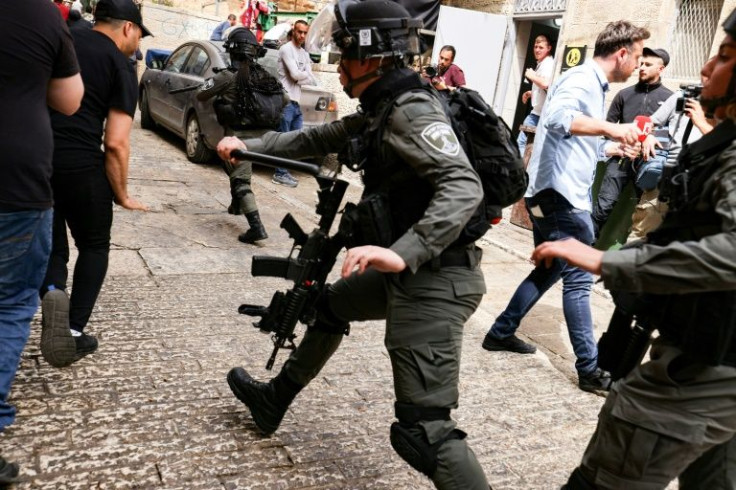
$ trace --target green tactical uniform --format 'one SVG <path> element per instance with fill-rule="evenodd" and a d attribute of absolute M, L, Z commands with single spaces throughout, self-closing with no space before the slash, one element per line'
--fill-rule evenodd
<path fill-rule="evenodd" d="M 360 275 L 356 273 L 331 285 L 327 293 L 327 308 L 333 324 L 344 325 L 333 331 L 318 324 L 310 328 L 283 368 L 288 378 L 303 387 L 315 377 L 341 343 L 346 322 L 386 319 L 385 345 L 391 358 L 397 406 L 437 409 L 448 416 L 432 417 L 419 416 L 409 430 L 437 447 L 437 469 L 430 475 L 438 489 L 489 489 L 483 471 L 464 439 L 465 435 L 449 417 L 449 410 L 458 407 L 458 377 L 464 324 L 477 308 L 485 291 L 484 278 L 478 266 L 480 251 L 473 245 L 460 247 L 451 246 L 483 197 L 480 182 L 451 130 L 440 103 L 428 93 L 408 92 L 398 98 L 383 130 L 381 145 L 385 158 L 401 160 L 432 188 L 431 198 L 419 218 L 389 246 L 408 264 L 402 273 L 382 273 L 370 268 Z M 249 150 L 289 158 L 316 156 L 339 151 L 355 132 L 371 128 L 386 101 L 385 76 L 368 88 L 360 97 L 365 114 L 354 114 L 332 124 L 291 133 L 268 133 L 260 140 L 244 141 Z M 364 168 L 364 180 L 382 180 L 374 164 L 378 155 L 369 155 L 369 162 Z M 406 183 L 388 194 L 411 196 L 416 188 Z M 389 201 L 393 214 L 398 209 Z M 444 138 L 432 139 L 439 133 Z"/>
<path fill-rule="evenodd" d="M 237 72 L 227 69 L 217 73 L 204 90 L 200 91 L 197 95 L 198 100 L 205 101 L 218 97 L 216 101 L 218 113 L 218 119 L 222 122 L 237 119 L 235 109 L 240 97 L 239 87 L 237 81 Z M 251 187 L 252 163 L 246 160 L 241 162 L 235 167 L 229 162 L 224 162 L 224 169 L 229 178 L 232 200 L 227 212 L 236 215 L 240 214 L 245 215 L 259 210 Z M 258 137 L 269 129 L 257 130 L 248 130 L 238 129 L 239 125 L 234 123 L 224 125 L 226 136 L 236 136 L 242 138 Z M 222 113 L 226 113 L 228 117 L 221 117 Z"/>
<path fill-rule="evenodd" d="M 655 293 L 668 297 L 659 320 L 651 320 L 661 333 L 651 349 L 651 359 L 635 369 L 613 387 L 600 413 L 598 427 L 578 468 L 568 484 L 569 489 L 586 488 L 645 490 L 665 488 L 670 481 L 680 476 L 680 489 L 736 489 L 736 458 L 732 439 L 736 433 L 736 341 L 731 336 L 735 328 L 733 299 L 736 295 L 736 150 L 736 125 L 728 119 L 680 155 L 682 168 L 688 168 L 690 198 L 683 206 L 677 205 L 676 195 L 670 202 L 670 210 L 659 230 L 648 236 L 648 242 L 640 247 L 604 253 L 602 267 L 602 278 L 607 288 L 622 291 Z M 688 311 L 690 299 L 702 294 L 731 299 Z M 701 356 L 709 350 L 697 346 L 704 338 L 706 347 L 722 347 L 723 356 L 715 362 Z M 657 245 L 658 234 L 680 237 Z M 666 193 L 668 185 L 663 175 L 662 195 Z M 683 181 L 682 174 L 667 182 Z M 720 330 L 712 328 L 713 323 L 721 325 Z"/>

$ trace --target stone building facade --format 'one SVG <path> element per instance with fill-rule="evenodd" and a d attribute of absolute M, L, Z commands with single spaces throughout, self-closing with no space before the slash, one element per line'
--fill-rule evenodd
<path fill-rule="evenodd" d="M 715 53 L 723 35 L 720 25 L 736 6 L 736 0 L 651 0 L 645 3 L 630 0 L 615 3 L 608 0 L 446 0 L 443 5 L 503 15 L 509 19 L 504 53 L 493 105 L 516 129 L 529 108 L 520 104 L 521 93 L 528 88 L 523 86 L 523 70 L 535 63 L 530 50 L 535 36 L 541 32 L 551 35 L 555 44 L 556 77 L 561 72 L 565 47 L 583 47 L 586 60 L 592 57 L 596 36 L 609 22 L 625 18 L 649 29 L 652 35 L 645 45 L 669 50 L 672 60 L 664 76 L 664 84 L 675 91 L 681 83 L 699 83 L 699 69 L 708 58 Z M 613 85 L 608 95 L 609 101 L 621 89 L 636 83 L 638 75 L 636 71 L 627 83 Z"/>
<path fill-rule="evenodd" d="M 562 71 L 564 47 L 580 47 L 585 59 L 591 58 L 596 37 L 608 22 L 626 18 L 648 28 L 652 35 L 646 46 L 666 48 L 673 59 L 665 74 L 664 83 L 673 90 L 683 83 L 695 83 L 699 81 L 699 69 L 707 58 L 714 53 L 722 37 L 720 25 L 736 5 L 736 0 L 650 0 L 644 4 L 633 0 L 614 2 L 610 0 L 443 0 L 442 5 L 504 16 L 507 20 L 506 40 L 503 46 L 491 46 L 487 48 L 502 50 L 501 64 L 492 105 L 515 130 L 530 108 L 521 105 L 521 94 L 530 87 L 523 84 L 523 69 L 534 65 L 531 44 L 538 33 L 547 33 L 555 45 L 556 77 Z M 155 21 L 163 23 L 173 42 L 186 37 L 201 37 L 229 13 L 238 13 L 240 0 L 224 0 L 217 3 L 213 0 L 146 0 L 146 4 L 152 7 L 165 3 L 169 8 L 150 9 Z M 280 11 L 317 12 L 326 4 L 326 0 L 278 0 L 277 4 Z M 610 100 L 621 89 L 637 81 L 636 71 L 627 84 L 613 84 L 608 96 Z M 180 21 L 173 11 L 191 16 Z M 482 43 L 482 33 L 478 33 L 478 42 Z M 482 58 L 473 61 L 483 63 Z"/>

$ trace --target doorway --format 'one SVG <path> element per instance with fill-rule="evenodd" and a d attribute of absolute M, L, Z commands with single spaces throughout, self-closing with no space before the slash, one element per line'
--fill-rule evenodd
<path fill-rule="evenodd" d="M 516 105 L 513 122 L 511 127 L 514 140 L 518 137 L 519 127 L 527 115 L 531 112 L 532 108 L 530 99 L 526 104 L 522 104 L 522 96 L 524 92 L 531 90 L 532 84 L 522 76 L 524 72 L 527 68 L 532 68 L 536 67 L 536 61 L 534 57 L 533 47 L 535 38 L 540 34 L 544 34 L 549 38 L 552 45 L 552 49 L 550 56 L 556 57 L 558 45 L 561 22 L 561 17 L 555 19 L 531 20 L 517 21 L 517 31 L 520 37 L 527 33 L 526 42 L 526 49 L 521 67 L 521 81 L 516 98 Z M 555 57 L 555 66 L 559 66 Z M 523 41 L 516 39 L 520 45 Z M 555 69 L 555 77 L 559 75 Z"/>

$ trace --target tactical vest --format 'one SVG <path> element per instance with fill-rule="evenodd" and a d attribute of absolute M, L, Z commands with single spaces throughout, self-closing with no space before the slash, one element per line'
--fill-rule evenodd
<path fill-rule="evenodd" d="M 388 247 L 409 230 L 424 214 L 434 194 L 434 190 L 429 182 L 419 176 L 414 169 L 379 140 L 380 126 L 384 122 L 379 115 L 383 113 L 387 104 L 394 100 L 396 94 L 422 86 L 418 76 L 409 70 L 393 70 L 378 81 L 381 97 L 366 115 L 366 122 L 363 133 L 347 144 L 347 149 L 353 148 L 351 155 L 341 154 L 340 160 L 353 170 L 363 170 L 364 191 L 360 204 L 346 206 L 340 229 L 349 248 L 367 244 Z M 386 123 L 391 124 L 391 115 Z"/>
<path fill-rule="evenodd" d="M 720 124 L 710 133 L 697 142 L 684 149 L 675 165 L 665 166 L 660 185 L 660 199 L 670 206 L 661 226 L 647 236 L 647 242 L 657 245 L 667 245 L 673 242 L 697 241 L 722 231 L 720 218 L 708 201 L 708 182 L 721 165 L 720 154 L 733 143 L 736 133 L 736 126 L 730 120 Z M 736 366 L 736 338 L 733 334 L 736 327 L 736 290 L 683 294 L 651 295 L 652 303 L 647 303 L 651 322 L 664 337 L 680 346 L 689 357 L 696 361 L 711 365 L 727 364 Z"/>

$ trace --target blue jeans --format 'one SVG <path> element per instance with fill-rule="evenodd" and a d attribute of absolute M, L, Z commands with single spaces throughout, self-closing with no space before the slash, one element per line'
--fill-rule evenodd
<path fill-rule="evenodd" d="M 523 318 L 547 290 L 562 277 L 563 283 L 563 309 L 573 350 L 577 358 L 576 367 L 579 374 L 584 375 L 594 372 L 597 367 L 597 346 L 594 338 L 590 302 L 590 292 L 593 281 L 592 275 L 557 258 L 549 269 L 543 263 L 536 267 L 517 289 L 505 310 L 496 320 L 489 333 L 493 337 L 500 339 L 506 338 L 514 334 Z M 588 245 L 592 244 L 594 238 L 592 220 L 589 212 L 574 208 L 562 195 L 551 189 L 547 189 L 526 200 L 533 226 L 533 234 L 535 246 L 547 241 L 553 241 L 572 237 Z M 544 217 L 535 216 L 533 212 L 538 207 Z"/>
<path fill-rule="evenodd" d="M 51 248 L 52 217 L 54 212 L 50 209 L 43 211 L 0 212 L 0 431 L 13 422 L 15 417 L 15 408 L 7 403 L 9 392 L 18 367 L 20 357 L 29 336 L 31 320 L 37 309 L 39 296 L 38 292 L 44 276 Z"/>
<path fill-rule="evenodd" d="M 291 101 L 284 107 L 279 127 L 279 132 L 287 132 L 295 130 L 302 129 L 303 125 L 303 115 L 299 105 L 297 102 Z M 277 168 L 275 171 L 275 175 L 283 175 L 288 174 L 288 170 L 281 168 Z"/>
<path fill-rule="evenodd" d="M 541 116 L 532 113 L 528 114 L 521 125 L 537 127 L 540 117 Z M 523 158 L 527 141 L 527 136 L 525 132 L 520 131 L 517 142 L 521 157 Z"/>

